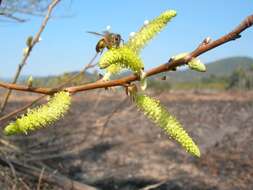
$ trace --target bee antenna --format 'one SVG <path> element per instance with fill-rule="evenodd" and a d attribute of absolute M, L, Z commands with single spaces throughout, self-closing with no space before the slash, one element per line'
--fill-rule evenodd
<path fill-rule="evenodd" d="M 90 31 L 86 31 L 86 33 L 87 33 L 99 36 L 104 36 L 104 35 L 96 32 Z"/>

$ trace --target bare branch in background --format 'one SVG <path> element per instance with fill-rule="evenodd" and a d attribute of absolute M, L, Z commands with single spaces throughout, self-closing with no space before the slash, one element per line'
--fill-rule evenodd
<path fill-rule="evenodd" d="M 8 0 L 4 0 L 0 2 L 0 16 L 1 16 L 7 21 L 25 22 L 27 20 L 24 18 L 24 15 L 44 15 L 44 14 L 47 9 L 49 4 L 50 4 L 50 0 L 21 0 L 14 0 L 10 1 Z"/>
<path fill-rule="evenodd" d="M 26 20 L 15 16 L 11 14 L 3 13 L 0 12 L 0 16 L 4 16 L 12 20 L 19 22 L 25 22 Z"/>
<path fill-rule="evenodd" d="M 39 30 L 32 40 L 31 43 L 28 48 L 26 53 L 24 54 L 20 64 L 19 64 L 12 82 L 12 84 L 14 84 L 16 83 L 18 79 L 22 69 L 26 63 L 32 50 L 36 44 L 37 43 L 39 42 L 40 37 L 46 26 L 53 10 L 56 5 L 61 1 L 59 0 L 52 0 L 52 1 L 48 7 L 48 10 L 46 15 L 43 21 Z M 6 94 L 1 106 L 0 111 L 0 113 L 4 111 L 5 108 L 9 98 L 11 94 L 11 89 L 9 89 Z"/>

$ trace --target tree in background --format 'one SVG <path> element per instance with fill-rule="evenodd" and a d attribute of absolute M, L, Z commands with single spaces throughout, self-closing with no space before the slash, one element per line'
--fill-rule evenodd
<path fill-rule="evenodd" d="M 253 89 L 253 66 L 250 67 L 250 68 L 246 70 L 241 68 L 236 69 L 230 76 L 228 80 L 229 81 L 228 85 L 228 89 L 241 89 L 248 90 Z"/>
<path fill-rule="evenodd" d="M 50 0 L 1 0 L 0 3 L 0 17 L 2 21 L 11 21 L 24 22 L 27 20 L 23 17 L 26 15 L 35 15 L 40 16 L 38 15 L 43 15 L 47 9 L 50 2 Z"/>

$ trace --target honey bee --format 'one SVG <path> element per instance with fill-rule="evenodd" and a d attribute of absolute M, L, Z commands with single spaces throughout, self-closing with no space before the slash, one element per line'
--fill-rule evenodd
<path fill-rule="evenodd" d="M 121 42 L 124 42 L 123 39 L 122 39 L 120 34 L 113 33 L 106 31 L 102 33 L 104 34 L 96 33 L 98 32 L 87 31 L 87 33 L 93 34 L 98 36 L 102 36 L 102 38 L 100 39 L 96 45 L 96 49 L 95 47 L 97 53 L 101 52 L 102 53 L 105 48 L 109 49 L 113 48 L 117 48 L 119 47 Z"/>

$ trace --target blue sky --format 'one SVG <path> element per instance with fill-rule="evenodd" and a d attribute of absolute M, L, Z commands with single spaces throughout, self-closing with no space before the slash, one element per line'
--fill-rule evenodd
<path fill-rule="evenodd" d="M 22 72 L 23 75 L 36 75 L 43 76 L 63 73 L 64 72 L 78 70 L 91 59 L 95 52 L 94 48 L 99 38 L 85 33 L 88 30 L 100 32 L 105 30 L 106 26 L 110 25 L 113 31 L 121 34 L 126 42 L 130 32 L 137 31 L 146 19 L 152 19 L 166 9 L 172 9 L 176 10 L 178 14 L 158 36 L 153 40 L 149 44 L 143 51 L 141 55 L 147 68 L 151 68 L 167 61 L 172 56 L 181 52 L 185 52 L 193 50 L 205 37 L 210 36 L 213 40 L 228 32 L 244 18 L 253 13 L 253 0 L 230 1 L 226 0 L 214 0 L 210 1 L 196 0 L 127 0 L 123 1 L 115 0 L 99 1 L 83 0 L 72 0 L 72 4 L 67 0 L 63 0 L 56 9 L 54 13 L 54 18 L 48 23 L 47 27 L 42 35 L 42 40 L 34 49 L 25 67 Z M 29 21 L 23 24 L 0 22 L 0 77 L 12 77 L 22 56 L 22 50 L 25 46 L 25 41 L 28 36 L 36 33 L 41 23 L 42 17 L 29 18 Z M 230 56 L 248 56 L 253 57 L 253 27 L 243 33 L 242 38 L 211 51 L 200 57 L 204 62 L 208 62 Z"/>

